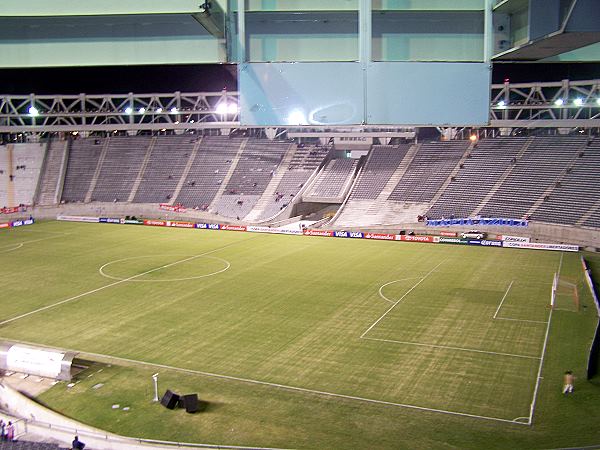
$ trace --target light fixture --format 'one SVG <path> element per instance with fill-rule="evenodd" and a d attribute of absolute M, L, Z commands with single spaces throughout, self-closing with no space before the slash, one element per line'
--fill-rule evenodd
<path fill-rule="evenodd" d="M 127 107 L 125 110 L 125 113 L 129 115 L 131 115 L 133 113 L 133 109 L 131 107 Z"/>
<path fill-rule="evenodd" d="M 498 103 L 498 107 L 503 108 L 506 106 L 506 102 L 504 100 L 500 100 Z"/>
<path fill-rule="evenodd" d="M 564 104 L 564 100 L 561 98 L 559 98 L 555 100 L 554 105 L 557 106 L 562 106 Z"/>
<path fill-rule="evenodd" d="M 138 111 L 140 114 L 144 114 L 146 112 L 146 108 L 142 107 L 140 107 Z"/>
<path fill-rule="evenodd" d="M 291 125 L 306 125 L 307 123 L 306 116 L 302 111 L 298 109 L 293 109 L 290 113 L 287 119 L 288 124 Z"/>
<path fill-rule="evenodd" d="M 478 138 L 477 135 L 473 134 L 471 134 L 469 138 L 471 142 L 473 142 L 477 141 Z"/>
<path fill-rule="evenodd" d="M 30 107 L 28 110 L 29 115 L 33 117 L 35 117 L 39 115 L 39 110 L 34 106 L 30 106 Z"/>
<path fill-rule="evenodd" d="M 596 101 L 597 104 L 600 105 L 600 99 L 599 97 Z"/>
<path fill-rule="evenodd" d="M 170 110 L 171 113 L 173 114 L 177 114 L 178 112 L 178 111 L 177 107 L 172 107 Z"/>
<path fill-rule="evenodd" d="M 156 109 L 156 113 L 161 114 L 163 111 L 163 109 L 159 107 L 159 108 Z"/>
<path fill-rule="evenodd" d="M 573 103 L 574 103 L 574 105 L 578 107 L 583 105 L 583 99 L 581 98 L 576 98 Z"/>

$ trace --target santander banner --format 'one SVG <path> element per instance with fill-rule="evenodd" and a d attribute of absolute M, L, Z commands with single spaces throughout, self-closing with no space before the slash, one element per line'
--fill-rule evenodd
<path fill-rule="evenodd" d="M 387 240 L 395 240 L 397 235 L 393 234 L 373 233 L 372 233 L 365 233 L 364 236 L 365 239 Z"/>
<path fill-rule="evenodd" d="M 171 221 L 167 221 L 165 225 L 170 227 L 185 228 L 194 228 L 195 224 L 191 222 Z"/>
<path fill-rule="evenodd" d="M 234 225 L 220 224 L 220 228 L 221 230 L 234 231 L 247 231 L 247 227 L 246 226 L 238 225 Z"/>
<path fill-rule="evenodd" d="M 306 229 L 302 231 L 305 236 L 317 236 L 330 237 L 334 236 L 334 232 L 330 230 L 322 230 Z"/>

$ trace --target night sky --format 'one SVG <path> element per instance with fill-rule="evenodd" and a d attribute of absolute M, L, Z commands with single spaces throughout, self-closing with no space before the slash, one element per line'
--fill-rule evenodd
<path fill-rule="evenodd" d="M 133 93 L 219 91 L 225 88 L 230 91 L 237 90 L 236 70 L 235 65 L 213 64 L 199 65 L 106 67 L 90 67 L 35 69 L 10 69 L 0 70 L 0 94 L 76 94 Z M 495 63 L 493 70 L 493 83 L 502 83 L 507 77 L 512 82 L 557 81 L 564 79 L 583 80 L 600 78 L 600 63 Z"/>

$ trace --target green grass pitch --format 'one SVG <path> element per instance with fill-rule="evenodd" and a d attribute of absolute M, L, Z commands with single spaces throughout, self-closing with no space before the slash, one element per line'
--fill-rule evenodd
<path fill-rule="evenodd" d="M 597 318 L 589 294 L 581 287 L 578 311 L 567 296 L 560 297 L 565 307 L 551 311 L 549 304 L 554 272 L 577 283 L 581 276 L 579 254 L 407 243 L 95 224 L 47 222 L 0 232 L 1 301 L 0 338 L 73 350 L 93 363 L 73 389 L 59 383 L 39 399 L 60 412 L 96 426 L 125 435 L 186 442 L 292 448 L 540 448 L 600 444 L 600 434 L 593 418 L 600 412 L 598 381 L 585 382 L 585 361 Z M 152 402 L 151 374 L 158 371 L 161 391 L 197 392 L 207 405 L 204 412 L 193 415 L 167 410 Z M 565 399 L 560 392 L 563 371 L 571 368 L 578 378 L 574 395 Z M 131 405 L 130 411 L 112 410 L 114 403 Z M 543 355 L 543 371 L 537 380 Z M 100 382 L 102 389 L 90 388 Z"/>

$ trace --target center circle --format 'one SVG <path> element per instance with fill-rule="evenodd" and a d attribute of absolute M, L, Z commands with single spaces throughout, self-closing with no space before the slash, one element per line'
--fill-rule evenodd
<path fill-rule="evenodd" d="M 213 276 L 228 270 L 231 264 L 227 260 L 212 256 L 188 256 L 178 260 L 167 262 L 163 266 L 144 268 L 142 272 L 129 276 L 118 276 L 107 273 L 107 267 L 114 266 L 129 261 L 133 261 L 151 258 L 159 259 L 162 258 L 175 257 L 178 255 L 146 255 L 144 256 L 137 256 L 111 261 L 103 265 L 99 269 L 99 273 L 103 276 L 107 278 L 119 281 L 142 282 L 171 282 L 193 280 Z M 161 270 L 182 265 L 190 261 L 197 261 L 202 259 L 216 261 L 220 263 L 220 268 L 207 273 L 185 277 L 172 278 L 150 279 L 140 279 L 143 277 L 155 273 L 160 272 Z"/>

